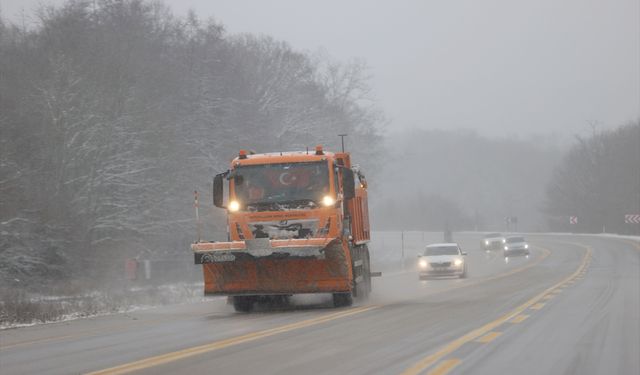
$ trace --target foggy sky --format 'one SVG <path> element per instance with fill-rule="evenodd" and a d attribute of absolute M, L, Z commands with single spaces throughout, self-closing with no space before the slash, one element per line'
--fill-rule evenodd
<path fill-rule="evenodd" d="M 290 42 L 295 48 L 313 52 L 321 49 L 337 60 L 364 59 L 370 68 L 375 97 L 389 119 L 391 129 L 422 128 L 465 128 L 491 135 L 525 135 L 550 132 L 566 135 L 588 132 L 590 122 L 601 128 L 612 128 L 640 117 L 640 2 L 636 0 L 551 0 L 521 1 L 497 0 L 425 1 L 415 0 L 376 2 L 361 0 L 342 1 L 256 0 L 165 0 L 180 15 L 193 8 L 201 19 L 213 17 L 232 33 L 246 32 L 270 35 Z M 0 0 L 3 17 L 18 21 L 23 7 L 27 13 L 39 4 L 60 4 L 62 0 Z"/>

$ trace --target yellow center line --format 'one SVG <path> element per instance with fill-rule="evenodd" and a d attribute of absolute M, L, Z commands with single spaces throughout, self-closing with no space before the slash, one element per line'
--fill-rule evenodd
<path fill-rule="evenodd" d="M 500 332 L 492 331 L 479 338 L 474 341 L 482 343 L 488 343 L 492 341 L 498 337 L 503 333 Z"/>
<path fill-rule="evenodd" d="M 530 307 L 530 308 L 534 310 L 538 310 L 542 309 L 545 305 L 545 303 L 537 303 Z"/>
<path fill-rule="evenodd" d="M 544 300 L 549 300 L 555 297 L 555 295 L 553 294 L 549 294 L 545 296 L 541 299 Z"/>
<path fill-rule="evenodd" d="M 122 374 L 160 365 L 196 355 L 221 349 L 230 346 L 289 331 L 317 324 L 377 308 L 382 306 L 377 305 L 354 309 L 325 316 L 264 331 L 257 332 L 216 342 L 161 355 L 152 357 L 107 369 L 89 373 L 89 375 L 108 374 L 112 375 L 117 374 Z M 536 265 L 549 255 L 550 251 L 546 249 L 542 249 L 543 253 L 536 261 L 524 266 L 517 268 L 505 273 L 486 278 L 474 283 L 469 283 L 447 289 L 456 289 L 479 284 L 487 281 L 505 277 L 523 271 Z"/>
<path fill-rule="evenodd" d="M 278 334 L 315 325 L 341 318 L 365 312 L 380 307 L 377 305 L 371 305 L 334 313 L 311 319 L 265 330 L 255 332 L 210 343 L 144 359 L 98 371 L 89 373 L 88 375 L 99 375 L 107 374 L 112 375 L 129 373 L 135 371 L 157 366 L 178 360 L 244 343 L 253 341 Z"/>
<path fill-rule="evenodd" d="M 530 316 L 528 315 L 521 314 L 519 315 L 518 315 L 511 320 L 509 321 L 512 323 L 520 323 L 525 320 Z"/>
<path fill-rule="evenodd" d="M 464 335 L 450 342 L 434 353 L 423 358 L 415 364 L 401 373 L 401 375 L 415 375 L 420 373 L 432 365 L 445 356 L 450 354 L 465 344 L 481 336 L 510 320 L 541 300 L 543 296 L 574 278 L 586 267 L 587 261 L 590 257 L 592 252 L 591 248 L 579 245 L 587 250 L 586 251 L 581 263 L 575 271 L 564 279 L 556 284 L 548 288 L 508 313 L 491 322 L 486 324 L 481 327 L 471 331 Z"/>
<path fill-rule="evenodd" d="M 432 370 L 427 374 L 429 375 L 444 375 L 451 371 L 454 368 L 461 363 L 460 359 L 453 358 L 451 359 L 445 360 L 443 361 Z"/>

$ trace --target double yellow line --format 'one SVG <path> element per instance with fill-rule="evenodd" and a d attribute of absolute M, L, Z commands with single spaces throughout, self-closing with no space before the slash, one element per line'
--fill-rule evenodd
<path fill-rule="evenodd" d="M 124 374 L 168 363 L 174 361 L 244 343 L 275 335 L 281 333 L 315 325 L 367 311 L 381 307 L 381 305 L 370 305 L 330 314 L 320 317 L 252 333 L 178 351 L 152 357 L 94 372 L 88 373 L 88 375 L 100 375 L 107 374 L 111 375 Z M 529 264 L 512 270 L 508 272 L 483 279 L 479 281 L 452 287 L 447 290 L 460 288 L 479 284 L 491 280 L 508 276 L 532 267 L 539 263 L 551 253 L 547 250 L 543 248 L 543 253 L 536 261 Z"/>
<path fill-rule="evenodd" d="M 253 341 L 278 334 L 323 323 L 337 319 L 365 312 L 380 307 L 376 305 L 354 308 L 290 324 L 227 339 L 174 352 L 152 357 L 110 368 L 89 373 L 89 375 L 108 375 L 124 374 L 160 365 L 198 355 L 211 352 L 232 346 Z"/>
<path fill-rule="evenodd" d="M 587 249 L 579 266 L 576 271 L 558 283 L 550 287 L 508 313 L 489 323 L 468 333 L 461 337 L 449 343 L 434 353 L 425 357 L 401 373 L 401 375 L 415 375 L 419 374 L 435 363 L 464 345 L 469 342 L 475 340 L 518 315 L 537 303 L 546 295 L 578 277 L 587 266 L 591 257 L 592 252 L 591 248 L 578 245 Z M 448 367 L 445 373 L 457 365 L 460 360 L 454 365 L 451 361 L 452 366 Z"/>

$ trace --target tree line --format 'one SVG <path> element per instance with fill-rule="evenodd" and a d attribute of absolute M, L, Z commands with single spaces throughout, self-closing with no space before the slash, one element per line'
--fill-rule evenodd
<path fill-rule="evenodd" d="M 534 136 L 526 138 L 509 136 L 488 138 L 471 131 L 424 130 L 417 129 L 399 132 L 389 137 L 387 145 L 389 153 L 383 172 L 385 183 L 371 196 L 375 211 L 384 215 L 371 215 L 377 229 L 443 231 L 447 228 L 454 230 L 566 232 L 640 234 L 640 223 L 625 223 L 625 214 L 640 214 L 640 120 L 611 130 L 598 130 L 594 128 L 589 136 L 575 136 L 573 142 L 558 142 L 551 136 Z M 505 222 L 507 217 L 517 217 L 517 225 Z M 577 217 L 577 224 L 569 223 L 572 216 Z"/>
<path fill-rule="evenodd" d="M 640 214 L 640 119 L 629 124 L 610 131 L 602 131 L 594 127 L 591 135 L 587 137 L 579 136 L 556 168 L 548 185 L 543 210 L 547 216 L 549 229 L 556 231 L 588 232 L 592 233 L 605 232 L 627 234 L 640 234 L 640 223 L 625 223 L 625 215 Z M 576 217 L 577 223 L 573 224 L 568 220 L 572 216 Z"/>
<path fill-rule="evenodd" d="M 194 188 L 202 192 L 203 215 L 221 217 L 210 208 L 211 176 L 224 170 L 240 148 L 261 151 L 301 150 L 319 143 L 335 150 L 339 144 L 338 133 L 349 133 L 348 143 L 360 161 L 375 165 L 375 146 L 380 143 L 383 119 L 370 96 L 366 66 L 360 62 L 338 63 L 323 55 L 298 52 L 284 42 L 265 36 L 227 34 L 223 25 L 212 20 L 201 20 L 192 13 L 180 18 L 161 2 L 142 0 L 101 0 L 93 1 L 69 1 L 60 6 L 43 7 L 34 14 L 38 24 L 28 28 L 0 19 L 0 224 L 0 276 L 6 283 L 19 283 L 31 279 L 62 279 L 83 275 L 98 279 L 102 271 L 119 266 L 125 257 L 184 253 L 195 236 L 192 201 Z M 226 230 L 223 220 L 208 220 L 204 236 L 214 238 Z"/>

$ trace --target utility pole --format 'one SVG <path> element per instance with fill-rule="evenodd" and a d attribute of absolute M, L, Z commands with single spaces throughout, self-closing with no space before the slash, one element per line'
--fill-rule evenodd
<path fill-rule="evenodd" d="M 344 140 L 344 137 L 348 135 L 349 134 L 338 134 L 338 136 L 342 138 L 341 139 L 342 153 L 346 152 L 345 151 Z"/>
<path fill-rule="evenodd" d="M 405 268 L 405 259 L 404 242 L 404 231 L 401 231 L 401 248 L 402 266 L 403 271 Z"/>

